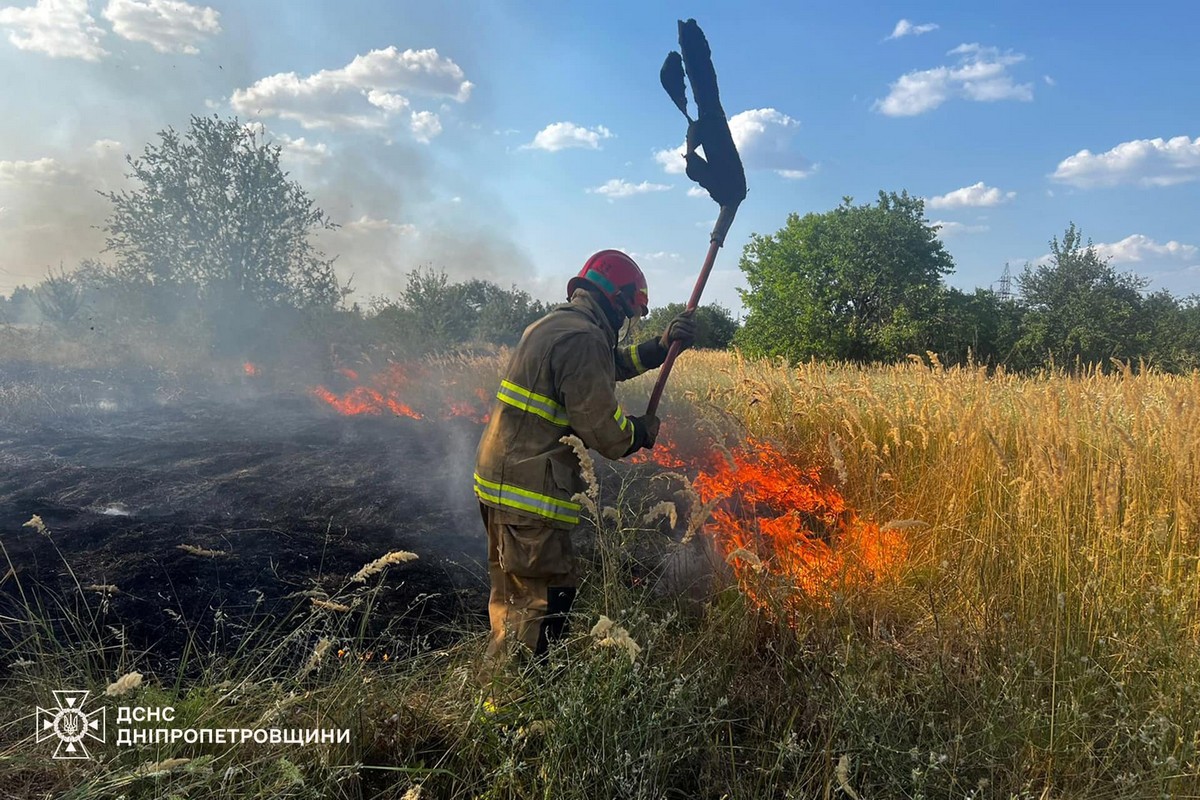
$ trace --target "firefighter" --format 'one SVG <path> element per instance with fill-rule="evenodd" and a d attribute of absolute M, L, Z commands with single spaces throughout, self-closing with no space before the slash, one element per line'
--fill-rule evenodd
<path fill-rule="evenodd" d="M 626 415 L 617 401 L 614 384 L 661 366 L 673 341 L 689 348 L 694 342 L 695 326 L 690 312 L 675 317 L 659 339 L 617 348 L 618 334 L 626 320 L 647 315 L 648 295 L 645 276 L 631 257 L 617 250 L 603 250 L 591 256 L 567 287 L 568 301 L 527 327 L 506 369 L 489 422 L 478 447 L 474 483 L 488 539 L 490 641 L 486 652 L 490 662 L 499 663 L 511 648 L 521 647 L 540 657 L 563 633 L 578 584 L 570 531 L 579 522 L 581 506 L 571 498 L 585 489 L 578 457 L 561 439 L 571 433 L 606 458 L 618 459 L 655 444 L 659 419 Z"/>

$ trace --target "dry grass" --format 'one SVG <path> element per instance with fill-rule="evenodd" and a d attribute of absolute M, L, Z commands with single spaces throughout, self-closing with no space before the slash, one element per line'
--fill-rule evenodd
<path fill-rule="evenodd" d="M 518 706 L 487 715 L 473 680 L 483 632 L 470 631 L 462 646 L 380 665 L 327 656 L 328 640 L 346 641 L 349 614 L 309 614 L 305 651 L 286 660 L 266 647 L 246 677 L 214 671 L 212 685 L 159 698 L 188 710 L 190 724 L 231 725 L 284 713 L 353 727 L 354 752 L 309 754 L 282 750 L 222 754 L 217 770 L 185 748 L 157 754 L 152 760 L 189 757 L 169 777 L 198 796 L 230 796 L 235 783 L 245 795 L 364 797 L 363 774 L 372 767 L 394 777 L 387 796 L 400 796 L 419 782 L 429 797 L 884 797 L 1186 797 L 1200 795 L 1200 375 L 1135 373 L 1019 376 L 940 366 L 927 358 L 876 370 L 814 364 L 791 368 L 720 353 L 688 353 L 678 362 L 662 413 L 664 435 L 712 426 L 774 440 L 799 460 L 827 467 L 857 513 L 909 538 L 912 555 L 900 582 L 884 591 L 840 593 L 784 626 L 755 611 L 734 586 L 725 586 L 690 614 L 635 587 L 620 548 L 647 530 L 614 530 L 603 514 L 587 523 L 603 529 L 578 600 L 575 633 L 548 692 L 545 671 L 526 669 L 512 678 Z M 31 702 L 51 686 L 81 684 L 84 658 L 67 649 L 25 660 L 14 686 Z M 451 400 L 493 391 L 502 357 L 439 362 L 457 381 Z M 118 786 L 131 797 L 155 797 L 167 789 L 121 776 L 148 757 L 133 753 L 75 796 L 98 797 Z M 589 624 L 605 614 L 640 649 L 596 647 Z M 624 406 L 637 413 L 653 382 L 649 375 L 622 386 Z M 616 518 L 646 527 L 670 511 L 626 508 L 618 501 Z M 140 691 L 165 692 L 168 681 L 148 679 Z M 693 528 L 689 503 L 679 509 L 681 528 Z M 353 602 L 343 595 L 303 606 Z M 66 682 L 49 668 L 75 670 Z"/>

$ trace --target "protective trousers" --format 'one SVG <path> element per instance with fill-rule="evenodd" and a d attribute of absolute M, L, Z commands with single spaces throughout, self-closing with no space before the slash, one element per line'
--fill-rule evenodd
<path fill-rule="evenodd" d="M 488 560 L 490 580 L 489 612 L 491 632 L 487 652 L 488 660 L 504 661 L 517 642 L 536 656 L 544 655 L 549 645 L 564 636 L 569 612 L 579 585 L 569 530 L 552 527 L 533 519 L 479 504 L 488 538 Z"/>

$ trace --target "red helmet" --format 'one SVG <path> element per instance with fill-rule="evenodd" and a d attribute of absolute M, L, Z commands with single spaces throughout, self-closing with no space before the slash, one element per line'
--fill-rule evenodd
<path fill-rule="evenodd" d="M 629 317 L 644 316 L 648 313 L 648 291 L 645 276 L 632 258 L 621 251 L 609 249 L 597 252 L 588 259 L 578 275 L 568 282 L 568 299 L 576 288 L 583 286 L 597 290 L 605 296 L 615 308 Z"/>

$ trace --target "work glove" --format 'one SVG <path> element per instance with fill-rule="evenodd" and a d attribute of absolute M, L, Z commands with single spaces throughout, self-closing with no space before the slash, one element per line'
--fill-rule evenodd
<path fill-rule="evenodd" d="M 656 416 L 627 416 L 628 421 L 633 425 L 634 431 L 633 441 L 630 448 L 624 455 L 628 456 L 642 449 L 653 449 L 659 431 L 660 421 Z"/>
<path fill-rule="evenodd" d="M 673 342 L 680 342 L 683 350 L 693 347 L 696 337 L 696 321 L 694 317 L 694 310 L 683 312 L 675 317 L 668 325 L 659 340 L 663 349 L 668 350 Z"/>

